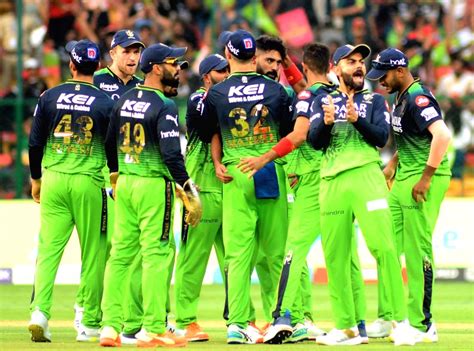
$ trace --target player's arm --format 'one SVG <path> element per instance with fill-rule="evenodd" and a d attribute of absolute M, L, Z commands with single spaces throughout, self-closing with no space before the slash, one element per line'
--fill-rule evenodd
<path fill-rule="evenodd" d="M 367 118 L 359 118 L 356 110 L 355 110 L 352 96 L 350 96 L 347 105 L 347 120 L 353 124 L 355 128 L 359 131 L 367 142 L 376 147 L 384 147 L 388 140 L 389 134 L 389 128 L 390 116 L 382 96 L 374 95 L 372 115 Z"/>
<path fill-rule="evenodd" d="M 415 185 L 412 190 L 412 196 L 415 201 L 420 202 L 427 200 L 427 193 L 430 187 L 432 177 L 442 161 L 447 150 L 451 137 L 451 133 L 442 118 L 440 109 L 433 97 L 426 96 L 431 102 L 426 106 L 421 107 L 416 105 L 412 107 L 412 111 L 416 124 L 421 131 L 427 129 L 432 136 L 429 156 L 424 170 L 420 179 Z"/>
<path fill-rule="evenodd" d="M 119 174 L 118 169 L 118 163 L 117 140 L 117 135 L 119 131 L 118 126 L 118 112 L 114 106 L 110 114 L 105 141 L 105 149 L 106 157 L 110 175 L 110 181 L 112 188 L 112 196 L 115 200 L 115 189 Z"/>
<path fill-rule="evenodd" d="M 30 136 L 29 137 L 29 164 L 31 177 L 32 189 L 31 193 L 33 199 L 36 203 L 40 203 L 41 180 L 42 174 L 41 164 L 49 132 L 49 122 L 47 116 L 44 112 L 44 99 L 46 99 L 46 95 L 42 95 L 39 99 L 34 112 Z"/>
<path fill-rule="evenodd" d="M 215 133 L 212 138 L 211 143 L 211 155 L 214 165 L 217 178 L 223 183 L 227 183 L 233 180 L 233 177 L 227 173 L 227 168 L 222 163 L 222 143 L 221 138 L 219 133 Z"/>
<path fill-rule="evenodd" d="M 335 121 L 335 108 L 331 94 L 324 96 L 319 96 L 315 101 L 313 106 L 314 112 L 310 119 L 310 127 L 308 135 L 308 142 L 317 150 L 325 149 L 329 144 L 331 136 L 331 131 Z"/>
<path fill-rule="evenodd" d="M 387 185 L 388 188 L 391 189 L 392 185 L 396 172 L 396 170 L 398 166 L 398 150 L 392 157 L 385 167 L 384 166 L 383 172 Z"/>
<path fill-rule="evenodd" d="M 198 126 L 197 131 L 200 138 L 203 142 L 210 143 L 212 139 L 214 134 L 218 133 L 219 130 L 218 125 L 218 119 L 213 96 L 213 88 L 212 88 L 204 95 L 203 100 L 201 112 L 202 121 Z"/>
<path fill-rule="evenodd" d="M 165 105 L 160 113 L 157 125 L 157 133 L 159 140 L 159 144 L 161 156 L 171 175 L 177 184 L 176 189 L 177 194 L 181 199 L 187 211 L 185 218 L 186 222 L 194 226 L 198 224 L 202 215 L 202 208 L 197 188 L 187 172 L 185 167 L 183 155 L 181 153 L 181 148 L 179 136 L 179 131 L 177 123 L 178 117 L 176 106 L 169 107 Z M 175 117 L 175 119 L 168 119 L 164 117 L 168 114 Z"/>
<path fill-rule="evenodd" d="M 302 73 L 287 54 L 283 60 L 283 72 L 288 82 L 297 94 L 306 89 L 307 82 Z"/>
<path fill-rule="evenodd" d="M 197 130 L 201 128 L 205 127 L 205 123 L 203 123 L 203 117 L 201 116 L 201 112 L 203 105 L 203 93 L 196 93 L 191 95 L 188 101 L 187 106 L 187 110 L 185 120 L 186 118 L 186 127 L 189 133 L 190 131 Z"/>

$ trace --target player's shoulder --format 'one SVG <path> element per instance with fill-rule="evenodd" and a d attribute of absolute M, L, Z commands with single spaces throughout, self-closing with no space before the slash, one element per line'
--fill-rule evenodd
<path fill-rule="evenodd" d="M 108 67 L 106 67 L 101 69 L 100 69 L 95 72 L 94 74 L 94 78 L 99 77 L 105 75 L 113 76 L 112 75 L 112 74 Z"/>
<path fill-rule="evenodd" d="M 407 90 L 406 98 L 407 98 L 409 103 L 418 107 L 419 108 L 423 108 L 433 103 L 437 105 L 437 101 L 431 91 L 420 82 L 421 81 L 416 80 Z"/>
<path fill-rule="evenodd" d="M 198 89 L 189 96 L 189 101 L 192 101 L 197 103 L 199 100 L 203 98 L 206 92 L 206 89 L 201 87 L 201 88 Z"/>

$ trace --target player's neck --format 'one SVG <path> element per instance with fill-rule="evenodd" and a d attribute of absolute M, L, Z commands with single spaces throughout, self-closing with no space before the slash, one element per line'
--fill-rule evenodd
<path fill-rule="evenodd" d="M 83 82 L 91 84 L 93 84 L 93 76 L 78 74 L 74 74 L 72 78 L 75 81 Z"/>
<path fill-rule="evenodd" d="M 241 72 L 245 73 L 250 72 L 256 72 L 256 64 L 252 62 L 246 63 L 233 62 L 231 61 L 230 65 L 230 69 L 231 73 L 236 73 Z"/>
<path fill-rule="evenodd" d="M 117 66 L 112 63 L 113 64 L 109 66 L 109 68 L 116 76 L 122 80 L 125 84 L 132 79 L 132 77 L 134 76 L 125 74 L 119 70 Z"/>
<path fill-rule="evenodd" d="M 400 88 L 399 95 L 400 95 L 404 92 L 413 84 L 414 80 L 415 80 L 411 74 L 410 73 L 404 81 L 403 79 L 403 82 Z"/>
<path fill-rule="evenodd" d="M 308 87 L 310 87 L 315 84 L 317 83 L 330 84 L 330 83 L 326 75 L 316 74 L 312 73 L 308 73 L 307 77 L 308 79 L 308 84 L 307 82 Z"/>

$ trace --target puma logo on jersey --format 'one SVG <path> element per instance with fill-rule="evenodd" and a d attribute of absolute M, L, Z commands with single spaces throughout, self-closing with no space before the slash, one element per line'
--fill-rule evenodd
<path fill-rule="evenodd" d="M 178 125 L 178 117 L 176 116 L 172 116 L 168 114 L 166 116 L 166 120 L 170 120 L 174 122 L 177 127 Z"/>

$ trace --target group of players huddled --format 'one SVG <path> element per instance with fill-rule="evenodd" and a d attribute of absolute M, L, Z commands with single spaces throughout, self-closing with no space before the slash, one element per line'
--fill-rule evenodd
<path fill-rule="evenodd" d="M 439 209 L 451 177 L 445 154 L 450 138 L 435 97 L 409 72 L 407 57 L 398 49 L 388 48 L 377 55 L 367 75 L 365 59 L 372 53 L 368 45 L 342 45 L 330 56 L 329 48 L 316 42 L 304 47 L 302 73 L 288 56 L 281 39 L 264 35 L 256 39 L 248 31 L 223 32 L 218 39 L 225 53 L 209 55 L 198 66 L 203 85 L 189 97 L 186 116 L 187 146 L 185 158 L 181 153 L 178 110 L 172 97 L 177 95 L 180 71 L 189 66 L 182 58 L 187 48 L 175 48 L 159 43 L 146 47 L 132 30 L 120 30 L 114 35 L 110 50 L 112 65 L 99 70 L 99 46 L 88 40 L 67 43 L 72 79 L 43 93 L 36 106 L 29 144 L 29 150 L 33 200 L 41 204 L 41 226 L 29 331 L 33 342 L 51 342 L 48 324 L 52 302 L 52 292 L 59 263 L 74 226 L 78 231 L 82 259 L 81 282 L 75 302 L 77 341 L 99 341 L 102 346 L 136 345 L 142 347 L 179 347 L 195 341 L 209 341 L 209 335 L 198 326 L 197 306 L 209 255 L 214 245 L 225 286 L 224 316 L 229 344 L 283 343 L 313 340 L 322 345 L 355 345 L 368 343 L 370 338 L 388 337 L 396 346 L 439 341 L 431 313 L 434 266 L 431 240 Z M 327 333 L 314 325 L 309 269 L 305 260 L 313 243 L 321 235 L 335 327 Z M 378 269 L 378 319 L 366 326 L 366 301 L 353 221 L 357 220 Z M 176 329 L 168 323 L 170 285 L 175 259 L 173 221 L 176 197 L 184 203 L 180 244 L 175 273 Z M 259 329 L 250 295 L 251 274 L 255 268 L 260 281 L 265 323 Z M 365 78 L 378 81 L 389 93 L 398 93 L 391 112 L 383 96 L 364 89 Z M 378 149 L 387 143 L 391 126 L 398 151 L 383 170 Z M 400 260 L 401 253 L 405 255 L 409 295 L 405 298 Z M 107 178 L 112 188 L 105 188 L 103 169 L 107 163 Z M 143 81 L 134 75 L 138 66 L 145 76 Z M 278 83 L 283 74 L 290 87 Z M 330 82 L 329 73 L 337 77 L 337 82 Z"/>

